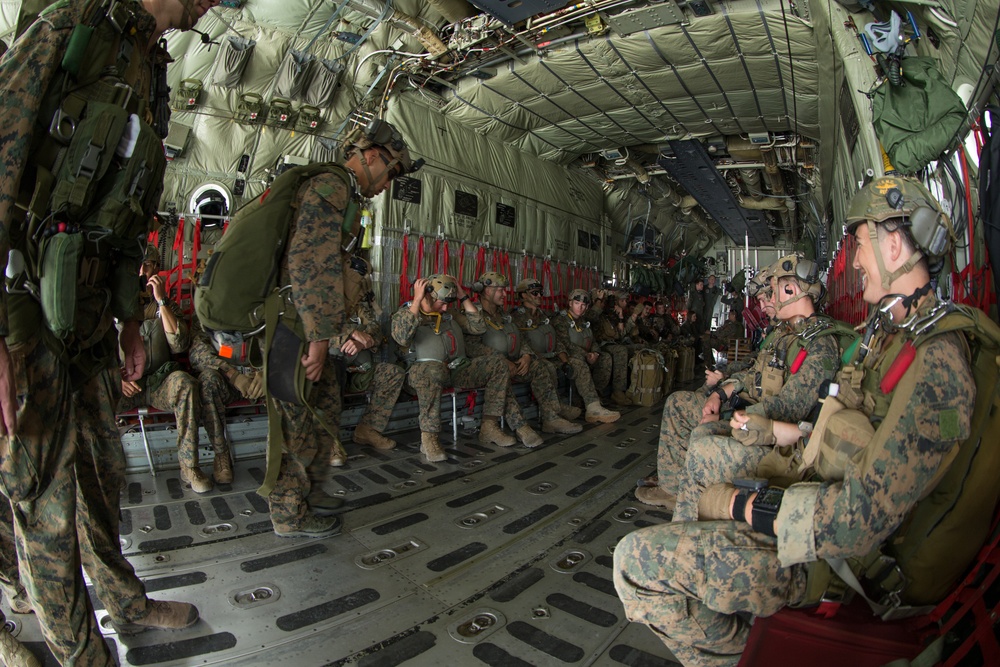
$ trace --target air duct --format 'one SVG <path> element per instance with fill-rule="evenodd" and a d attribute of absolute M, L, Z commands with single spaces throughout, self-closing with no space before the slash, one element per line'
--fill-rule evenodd
<path fill-rule="evenodd" d="M 450 23 L 456 23 L 477 13 L 468 2 L 461 0 L 428 0 L 427 4 L 431 5 L 440 14 Z"/>

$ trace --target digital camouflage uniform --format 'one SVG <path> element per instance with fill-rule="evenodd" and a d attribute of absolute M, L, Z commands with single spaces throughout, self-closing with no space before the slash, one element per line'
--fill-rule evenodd
<path fill-rule="evenodd" d="M 528 353 L 530 359 L 527 374 L 511 377 L 511 382 L 528 382 L 539 407 L 540 418 L 543 424 L 560 418 L 559 412 L 560 404 L 556 388 L 557 383 L 556 370 L 550 361 L 540 358 L 532 348 L 526 336 L 519 332 L 520 346 L 518 357 Z M 503 353 L 485 344 L 481 335 L 470 334 L 466 337 L 466 346 L 470 357 L 474 359 L 484 356 L 494 356 L 514 362 L 516 358 L 512 359 Z M 516 327 L 518 322 L 513 321 L 513 315 L 498 307 L 498 312 L 495 316 L 480 306 L 480 312 L 486 327 L 503 328 L 503 318 L 510 317 Z"/>
<path fill-rule="evenodd" d="M 119 413 L 148 405 L 160 410 L 174 413 L 177 432 L 178 462 L 182 468 L 197 468 L 199 464 L 198 450 L 199 438 L 199 426 L 205 417 L 204 423 L 211 442 L 217 456 L 228 456 L 224 427 L 216 407 L 209 397 L 204 395 L 203 386 L 190 374 L 182 370 L 175 370 L 163 377 L 156 373 L 157 369 L 150 367 L 148 358 L 146 372 L 141 384 L 145 384 L 142 391 L 130 397 L 123 396 L 118 407 Z M 191 345 L 191 336 L 180 309 L 176 304 L 169 301 L 168 305 L 178 321 L 178 332 L 165 334 L 172 355 L 183 354 Z M 146 306 L 143 327 L 162 327 L 158 306 L 154 302 Z M 215 382 L 210 378 L 206 378 L 207 385 Z M 225 403 L 220 414 L 224 415 Z"/>
<path fill-rule="evenodd" d="M 435 361 L 414 361 L 408 367 L 408 382 L 418 396 L 419 408 L 419 429 L 428 433 L 439 433 L 441 428 L 440 399 L 442 389 L 450 387 L 469 389 L 484 387 L 483 417 L 505 417 L 509 427 L 515 431 L 526 424 L 510 386 L 509 370 L 504 360 L 499 355 L 488 355 L 472 359 L 452 371 L 446 363 Z M 403 348 L 408 348 L 413 341 L 419 327 L 434 327 L 438 318 L 433 315 L 414 316 L 406 302 L 393 316 L 391 322 L 391 336 Z M 486 329 L 481 312 L 455 317 L 455 321 L 463 331 L 475 335 L 480 334 Z"/>
<path fill-rule="evenodd" d="M 303 324 L 306 342 L 331 340 L 345 327 L 344 285 L 340 252 L 342 219 L 351 195 L 349 188 L 337 174 L 325 173 L 310 178 L 299 189 L 295 198 L 296 212 L 290 224 L 289 239 L 279 278 L 279 285 L 291 285 L 291 299 Z M 283 531 L 299 530 L 308 508 L 306 499 L 314 485 L 322 485 L 328 478 L 330 456 L 335 439 L 315 420 L 308 407 L 271 398 L 273 406 L 279 412 L 283 437 L 281 462 L 278 478 L 269 497 L 272 525 Z M 320 380 L 314 383 L 310 397 L 311 406 L 330 424 L 339 418 L 341 407 L 340 389 L 333 364 L 328 361 L 324 366 Z"/>
<path fill-rule="evenodd" d="M 584 314 L 584 318 L 589 322 L 602 351 L 612 358 L 611 372 L 612 391 L 617 392 L 625 392 L 628 387 L 628 368 L 630 353 L 629 347 L 619 342 L 630 332 L 623 323 L 624 331 L 620 337 L 616 325 L 608 317 L 604 317 L 605 307 L 598 298 Z M 598 378 L 595 378 L 595 385 L 603 388 Z M 618 317 L 610 307 L 610 316 Z"/>
<path fill-rule="evenodd" d="M 7 453 L 0 468 L 0 490 L 11 500 L 23 582 L 30 595 L 49 648 L 62 664 L 114 665 L 96 622 L 80 569 L 81 558 L 111 616 L 118 621 L 140 620 L 148 613 L 144 588 L 121 553 L 119 534 L 120 493 L 124 485 L 125 461 L 113 415 L 121 392 L 116 357 L 115 329 L 106 308 L 108 284 L 99 282 L 92 287 L 81 285 L 77 291 L 77 331 L 89 333 L 89 367 L 73 371 L 37 337 L 17 342 L 8 336 L 9 295 L 0 296 L 0 334 L 5 336 L 11 352 L 18 398 L 17 435 L 0 439 L 0 447 Z M 48 128 L 50 118 L 38 118 L 46 92 L 57 76 L 71 31 L 81 18 L 85 3 L 73 1 L 56 5 L 30 27 L 0 61 L 0 262 L 6 262 L 13 233 L 23 236 L 20 223 L 24 213 L 14 208 L 19 186 L 30 194 L 33 182 L 21 178 L 39 127 Z M 156 47 L 150 56 L 145 50 L 155 29 L 155 19 L 139 6 L 135 6 L 136 21 L 132 39 L 139 80 L 132 81 L 133 99 L 145 103 L 151 90 L 149 63 L 167 55 Z M 142 249 L 138 248 L 134 257 L 119 259 L 124 273 L 138 275 Z"/>
<path fill-rule="evenodd" d="M 746 614 L 768 616 L 788 605 L 818 602 L 806 599 L 806 577 L 813 560 L 867 555 L 893 533 L 934 481 L 948 453 L 968 435 L 976 391 L 960 333 L 938 335 L 919 348 L 916 357 L 891 396 L 889 409 L 861 457 L 848 463 L 843 481 L 824 481 L 794 484 L 786 490 L 775 523 L 776 538 L 754 532 L 747 523 L 731 521 L 672 523 L 651 527 L 629 534 L 618 543 L 614 559 L 614 582 L 629 618 L 649 625 L 685 666 L 728 666 L 737 664 L 751 626 Z M 863 366 L 868 370 L 893 361 L 883 358 L 885 338 L 875 343 Z"/>
<path fill-rule="evenodd" d="M 744 409 L 751 414 L 759 414 L 774 420 L 795 423 L 805 419 L 818 400 L 820 384 L 834 376 L 839 365 L 840 351 L 834 336 L 817 337 L 807 346 L 808 352 L 796 374 L 789 371 L 794 359 L 792 345 L 798 336 L 821 317 L 814 315 L 795 324 L 782 326 L 783 335 L 775 335 L 770 353 L 762 350 L 754 367 L 734 375 L 722 382 L 721 386 L 732 385 L 737 393 L 744 391 L 751 404 Z M 697 504 L 698 492 L 681 483 L 696 435 L 729 435 L 728 422 L 717 421 L 698 427 L 706 398 L 690 392 L 675 392 L 665 402 L 658 454 L 658 470 L 661 487 L 678 496 L 677 518 L 683 517 Z M 781 372 L 783 382 L 777 394 L 764 396 L 761 377 L 765 367 L 772 365 Z M 741 444 L 748 456 L 763 457 L 768 447 L 748 448 Z"/>
<path fill-rule="evenodd" d="M 228 372 L 240 372 L 240 369 L 231 366 L 220 358 L 204 332 L 198 329 L 193 334 L 191 345 L 188 351 L 188 360 L 192 369 L 196 374 L 201 396 L 202 413 L 201 422 L 205 428 L 217 457 L 221 455 L 230 455 L 226 434 L 226 425 L 225 418 L 227 405 L 244 397 L 229 379 Z"/>
<path fill-rule="evenodd" d="M 709 335 L 708 342 L 711 348 L 724 352 L 728 350 L 729 342 L 735 339 L 744 338 L 745 334 L 744 326 L 740 322 L 734 321 L 728 321 Z"/>
<path fill-rule="evenodd" d="M 27 596 L 27 592 L 20 580 L 16 549 L 13 521 L 14 521 L 10 503 L 5 497 L 0 497 L 0 586 L 11 608 L 30 604 Z"/>
<path fill-rule="evenodd" d="M 365 424 L 381 434 L 388 425 L 392 411 L 406 378 L 406 371 L 398 365 L 376 361 L 378 352 L 386 340 L 374 305 L 374 295 L 371 288 L 370 279 L 351 267 L 351 255 L 342 252 L 342 269 L 344 277 L 347 320 L 344 329 L 330 340 L 331 355 L 341 364 L 345 365 L 348 376 L 348 385 L 344 391 L 367 391 L 370 387 L 372 395 L 358 424 Z M 371 353 L 373 366 L 370 377 L 366 377 L 363 371 L 351 371 L 352 364 L 344 361 L 338 349 L 347 342 L 356 330 L 374 338 L 374 345 L 367 351 Z M 339 414 L 334 425 L 339 426 Z"/>
<path fill-rule="evenodd" d="M 600 400 L 598 392 L 604 390 L 611 380 L 613 363 L 610 352 L 600 350 L 596 342 L 592 346 L 592 350 L 587 350 L 571 341 L 570 334 L 570 326 L 581 330 L 588 322 L 577 323 L 567 311 L 553 316 L 552 321 L 558 343 L 570 358 L 568 364 L 573 372 L 573 380 L 585 405 Z M 587 363 L 586 356 L 589 351 L 597 352 L 599 356 L 593 365 Z"/>

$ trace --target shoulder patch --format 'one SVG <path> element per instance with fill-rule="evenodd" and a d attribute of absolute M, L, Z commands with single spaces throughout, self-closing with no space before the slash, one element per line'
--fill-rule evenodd
<path fill-rule="evenodd" d="M 938 424 L 941 436 L 946 439 L 953 440 L 961 436 L 958 413 L 955 407 L 939 411 Z"/>

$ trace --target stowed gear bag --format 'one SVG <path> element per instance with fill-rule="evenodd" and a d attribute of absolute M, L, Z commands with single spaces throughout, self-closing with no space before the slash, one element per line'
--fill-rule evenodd
<path fill-rule="evenodd" d="M 642 349 L 635 353 L 631 360 L 631 384 L 627 393 L 628 398 L 635 404 L 648 407 L 657 403 L 663 396 L 665 368 L 663 356 L 658 352 L 651 349 Z"/>

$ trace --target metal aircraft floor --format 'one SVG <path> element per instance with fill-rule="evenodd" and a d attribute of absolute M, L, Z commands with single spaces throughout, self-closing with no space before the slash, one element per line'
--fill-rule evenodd
<path fill-rule="evenodd" d="M 130 473 L 123 499 L 122 546 L 152 597 L 196 602 L 202 619 L 188 630 L 118 637 L 96 598 L 97 616 L 122 665 L 357 665 L 368 667 L 603 665 L 651 666 L 673 663 L 668 651 L 647 627 L 628 623 L 612 583 L 612 553 L 617 540 L 634 529 L 669 520 L 669 515 L 634 501 L 635 480 L 654 469 L 661 405 L 626 410 L 618 424 L 590 425 L 574 436 L 546 435 L 544 445 L 535 449 L 480 446 L 475 432 L 462 431 L 446 462 L 428 465 L 419 455 L 419 433 L 412 430 L 394 436 L 401 445 L 388 453 L 349 444 L 349 465 L 335 470 L 325 489 L 346 499 L 343 535 L 320 540 L 278 538 L 272 531 L 266 502 L 254 492 L 263 476 L 263 458 L 239 459 L 234 483 L 200 496 L 182 487 L 176 470 Z M 34 617 L 6 614 L 18 638 L 53 665 Z"/>

